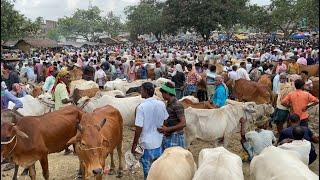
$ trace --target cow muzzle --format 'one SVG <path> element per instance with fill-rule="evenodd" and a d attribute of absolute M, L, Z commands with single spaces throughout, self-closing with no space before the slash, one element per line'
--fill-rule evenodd
<path fill-rule="evenodd" d="M 101 168 L 96 168 L 98 169 L 93 169 L 92 172 L 94 176 L 101 175 L 102 175 L 103 171 L 103 169 Z"/>

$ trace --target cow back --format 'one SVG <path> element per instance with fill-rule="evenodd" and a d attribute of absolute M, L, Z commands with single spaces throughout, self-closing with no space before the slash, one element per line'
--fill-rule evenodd
<path fill-rule="evenodd" d="M 123 120 L 121 115 L 119 111 L 115 108 L 112 106 L 108 105 L 94 110 L 93 113 L 91 113 L 85 114 L 80 123 L 83 126 L 99 124 L 101 120 L 106 119 L 106 121 L 105 125 L 101 128 L 100 132 L 104 138 L 105 137 L 109 142 L 109 146 L 110 150 L 112 150 L 120 143 L 122 143 L 123 133 Z"/>
<path fill-rule="evenodd" d="M 319 98 L 319 80 L 315 80 L 317 81 L 312 81 L 313 85 L 313 87 L 311 91 L 311 94 L 316 97 Z"/>
<path fill-rule="evenodd" d="M 73 97 L 74 102 L 78 102 L 79 99 L 86 96 L 90 98 L 95 96 L 99 90 L 99 88 L 93 88 L 89 89 L 81 90 L 77 88 L 76 88 L 73 93 L 72 97 Z"/>
<path fill-rule="evenodd" d="M 50 112 L 38 117 L 39 121 L 38 127 L 40 130 L 44 141 L 48 149 L 49 153 L 59 152 L 66 148 L 67 141 L 77 134 L 76 124 L 80 121 L 82 115 L 82 111 L 77 107 L 73 105 L 70 105 L 56 111 Z"/>
<path fill-rule="evenodd" d="M 305 66 L 307 65 L 303 65 L 299 64 L 300 69 L 300 73 L 302 71 L 307 71 L 309 76 L 319 76 L 319 64 L 309 65 Z"/>
<path fill-rule="evenodd" d="M 240 79 L 236 81 L 233 89 L 233 95 L 239 99 L 241 101 L 245 101 L 249 102 L 252 101 L 258 103 L 256 104 L 270 103 L 271 101 L 271 90 L 266 86 L 262 84 L 256 82 L 250 81 L 244 79 Z"/>

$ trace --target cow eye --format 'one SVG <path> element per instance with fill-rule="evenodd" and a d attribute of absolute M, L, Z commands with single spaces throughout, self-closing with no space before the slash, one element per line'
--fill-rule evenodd
<path fill-rule="evenodd" d="M 81 142 L 81 146 L 85 146 L 85 143 L 83 142 Z"/>

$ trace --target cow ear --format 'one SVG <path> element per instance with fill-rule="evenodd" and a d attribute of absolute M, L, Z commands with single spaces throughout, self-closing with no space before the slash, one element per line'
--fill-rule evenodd
<path fill-rule="evenodd" d="M 75 144 L 77 141 L 77 135 L 73 137 L 67 142 L 67 145 Z"/>
<path fill-rule="evenodd" d="M 29 138 L 29 136 L 25 133 L 23 131 L 19 130 L 17 126 L 13 126 L 14 133 L 15 131 L 17 135 L 24 138 Z"/>
<path fill-rule="evenodd" d="M 100 123 L 95 126 L 98 128 L 99 132 L 100 130 L 105 124 L 107 120 L 106 119 L 105 117 L 104 119 L 100 121 Z"/>

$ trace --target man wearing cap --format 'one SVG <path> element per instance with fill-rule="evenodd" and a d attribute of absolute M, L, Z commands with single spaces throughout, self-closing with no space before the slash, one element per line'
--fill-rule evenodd
<path fill-rule="evenodd" d="M 183 105 L 177 100 L 175 88 L 173 84 L 174 83 L 168 82 L 161 86 L 160 91 L 162 94 L 162 96 L 167 103 L 167 109 L 169 116 L 162 127 L 157 129 L 159 132 L 164 134 L 163 141 L 162 145 L 164 149 L 175 146 L 179 146 L 185 148 L 185 139 L 184 132 L 183 130 L 186 125 L 186 120 L 185 118 Z"/>
<path fill-rule="evenodd" d="M 276 141 L 276 139 L 272 131 L 268 130 L 266 130 L 268 126 L 268 118 L 264 116 L 255 121 L 256 130 L 245 133 L 245 127 L 244 125 L 248 119 L 240 118 L 240 125 L 241 129 L 240 130 L 241 138 L 240 143 L 241 141 L 242 146 L 248 155 L 248 159 L 250 162 L 255 155 L 259 155 L 265 147 L 272 146 Z"/>

